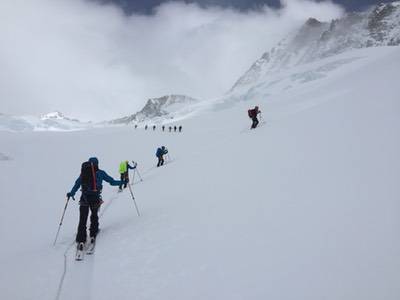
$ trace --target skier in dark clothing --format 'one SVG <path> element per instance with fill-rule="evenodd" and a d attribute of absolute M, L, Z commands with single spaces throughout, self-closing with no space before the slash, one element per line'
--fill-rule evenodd
<path fill-rule="evenodd" d="M 262 113 L 261 112 L 258 106 L 254 106 L 256 107 L 253 109 L 249 109 L 248 111 L 248 115 L 252 120 L 252 122 L 251 129 L 255 129 L 259 123 L 258 119 L 257 118 L 258 114 Z"/>
<path fill-rule="evenodd" d="M 179 132 L 183 131 L 182 130 L 182 126 L 179 126 Z"/>
<path fill-rule="evenodd" d="M 153 125 L 153 131 L 155 131 L 156 127 L 157 126 Z"/>
<path fill-rule="evenodd" d="M 163 133 L 165 130 L 165 126 L 163 124 L 162 129 Z"/>
<path fill-rule="evenodd" d="M 177 128 L 178 127 L 174 126 L 174 132 L 176 132 Z"/>
<path fill-rule="evenodd" d="M 156 152 L 156 156 L 158 159 L 157 167 L 162 166 L 164 164 L 164 160 L 163 156 L 168 153 L 168 149 L 164 146 L 163 146 L 159 148 L 158 148 Z"/>
<path fill-rule="evenodd" d="M 80 216 L 77 234 L 76 236 L 77 248 L 78 250 L 83 251 L 87 236 L 86 227 L 89 210 L 91 211 L 90 222 L 90 242 L 94 243 L 97 234 L 99 229 L 98 215 L 98 211 L 102 203 L 101 194 L 103 186 L 101 182 L 105 181 L 113 186 L 117 186 L 125 182 L 116 180 L 115 180 L 98 167 L 98 160 L 96 157 L 92 157 L 86 162 L 82 164 L 81 173 L 79 177 L 77 178 L 73 187 L 67 195 L 68 198 L 74 198 L 75 194 L 81 186 L 81 195 L 79 203 L 80 205 Z"/>
<path fill-rule="evenodd" d="M 122 190 L 122 185 L 124 185 L 124 189 L 126 188 L 129 181 L 129 169 L 135 169 L 137 165 L 135 162 L 132 167 L 128 161 L 124 161 L 120 163 L 119 170 L 121 181 L 122 182 L 124 182 L 119 185 L 119 192 L 123 191 Z"/>
<path fill-rule="evenodd" d="M 169 132 L 171 132 L 172 128 L 173 127 L 169 126 Z"/>
<path fill-rule="evenodd" d="M 136 123 L 134 127 L 136 130 L 138 126 Z"/>
<path fill-rule="evenodd" d="M 145 125 L 145 130 L 147 130 L 148 126 L 149 125 Z"/>

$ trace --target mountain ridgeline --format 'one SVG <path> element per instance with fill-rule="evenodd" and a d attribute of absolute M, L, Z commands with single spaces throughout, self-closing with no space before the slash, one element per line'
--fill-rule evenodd
<path fill-rule="evenodd" d="M 278 71 L 302 64 L 311 62 L 342 53 L 348 50 L 371 47 L 386 46 L 396 46 L 400 45 L 400 1 L 390 3 L 380 4 L 364 12 L 354 13 L 350 13 L 339 19 L 333 20 L 330 22 L 321 22 L 313 18 L 311 18 L 296 32 L 289 35 L 270 51 L 263 54 L 239 80 L 235 83 L 230 92 L 243 89 L 250 85 L 254 84 L 263 77 Z"/>
<path fill-rule="evenodd" d="M 23 131 L 68 131 L 81 130 L 91 128 L 92 124 L 87 122 L 82 122 L 77 119 L 72 118 L 68 117 L 57 111 L 40 116 L 35 116 L 31 115 L 23 116 L 17 116 L 2 114 L 0 112 L 0 131 L 22 132 Z"/>
<path fill-rule="evenodd" d="M 355 61 L 356 57 L 340 58 L 348 51 L 365 48 L 400 45 L 400 0 L 389 3 L 379 4 L 363 12 L 349 13 L 338 19 L 327 22 L 321 22 L 314 18 L 308 19 L 304 25 L 281 41 L 269 51 L 264 53 L 236 82 L 226 95 L 218 99 L 224 102 L 262 98 L 273 94 L 277 95 L 289 90 L 300 83 L 305 83 L 321 79 L 328 76 L 330 72 L 346 64 Z M 69 118 L 58 112 L 53 112 L 40 117 L 34 116 L 13 116 L 0 114 L 0 130 L 13 131 L 66 131 L 87 129 L 97 125 L 103 126 L 116 125 L 143 124 L 147 123 L 158 124 L 180 120 L 192 115 L 205 107 L 204 102 L 185 95 L 174 94 L 156 98 L 148 99 L 144 107 L 136 113 L 112 120 L 97 124 L 81 122 L 77 119 Z M 326 63 L 322 60 L 331 60 Z M 319 66 L 312 66 L 319 63 Z"/>
<path fill-rule="evenodd" d="M 187 96 L 181 95 L 169 95 L 158 98 L 153 98 L 148 100 L 143 109 L 136 113 L 125 117 L 113 120 L 109 123 L 114 124 L 122 124 L 141 123 L 149 121 L 154 122 L 161 122 L 167 119 L 174 119 L 181 116 L 185 115 L 191 112 L 194 105 L 200 101 Z"/>

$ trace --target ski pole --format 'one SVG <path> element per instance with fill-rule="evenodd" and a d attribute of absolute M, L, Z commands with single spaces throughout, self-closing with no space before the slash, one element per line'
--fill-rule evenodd
<path fill-rule="evenodd" d="M 140 213 L 134 197 L 131 186 L 129 185 L 128 185 L 132 199 L 134 202 L 135 206 L 138 216 L 140 216 Z"/>
<path fill-rule="evenodd" d="M 137 166 L 135 169 L 137 173 L 139 178 L 140 178 L 141 181 L 143 181 L 143 180 L 137 168 Z"/>
<path fill-rule="evenodd" d="M 54 241 L 53 245 L 54 247 L 58 238 L 59 233 L 62 225 L 66 210 L 68 205 L 69 199 L 69 197 L 67 197 L 67 199 L 63 212 L 60 222 L 56 236 Z M 73 196 L 72 198 L 74 199 Z"/>
<path fill-rule="evenodd" d="M 132 179 L 132 181 L 130 185 L 133 185 L 134 183 L 134 179 L 135 177 L 136 167 L 133 172 Z"/>

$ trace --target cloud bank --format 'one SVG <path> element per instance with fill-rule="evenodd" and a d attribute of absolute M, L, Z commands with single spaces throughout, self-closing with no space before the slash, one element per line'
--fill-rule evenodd
<path fill-rule="evenodd" d="M 242 12 L 215 6 L 202 8 L 197 5 L 178 2 L 168 2 L 157 7 L 152 15 L 133 14 L 127 17 L 119 7 L 82 0 L 1 0 L 0 5 L 0 35 L 2 39 L 0 50 L 0 113 L 19 114 L 39 114 L 53 110 L 60 110 L 66 114 L 86 120 L 108 119 L 135 112 L 141 107 L 148 98 L 174 93 L 179 93 L 202 99 L 217 97 L 226 92 L 260 55 L 274 45 L 289 32 L 300 26 L 310 15 L 326 21 L 343 14 L 342 8 L 329 2 L 314 2 L 310 0 L 284 0 L 282 9 L 272 9 L 266 6 L 256 11 Z"/>

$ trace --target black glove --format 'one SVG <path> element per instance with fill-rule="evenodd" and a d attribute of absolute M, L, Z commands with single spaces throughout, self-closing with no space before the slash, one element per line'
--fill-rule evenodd
<path fill-rule="evenodd" d="M 68 192 L 66 196 L 67 196 L 68 200 L 71 198 L 74 200 L 75 200 L 74 195 L 76 195 L 70 192 Z"/>

